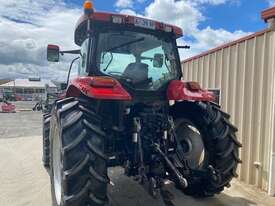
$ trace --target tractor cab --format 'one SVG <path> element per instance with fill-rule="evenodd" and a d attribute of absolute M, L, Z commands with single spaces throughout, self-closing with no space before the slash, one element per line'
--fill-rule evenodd
<path fill-rule="evenodd" d="M 178 27 L 152 20 L 134 16 L 100 12 L 96 12 L 92 5 L 85 5 L 85 14 L 79 20 L 76 27 L 74 37 L 76 44 L 82 48 L 79 51 L 80 56 L 78 72 L 80 76 L 105 77 L 109 77 L 118 81 L 129 91 L 133 91 L 134 94 L 137 90 L 145 92 L 149 91 L 153 92 L 163 90 L 167 90 L 168 83 L 172 80 L 181 79 L 181 68 L 176 39 L 182 36 L 182 30 Z M 54 44 L 48 49 L 48 57 L 54 61 L 58 61 L 60 59 L 56 56 L 59 52 L 59 47 L 54 48 Z M 70 51 L 74 53 L 77 51 Z"/>
<path fill-rule="evenodd" d="M 90 48 L 89 61 L 86 68 L 89 75 L 109 76 L 124 82 L 134 89 L 145 90 L 157 90 L 168 82 L 173 79 L 179 79 L 181 75 L 180 66 L 180 62 L 176 44 L 176 39 L 182 35 L 181 29 L 176 27 L 147 19 L 132 16 L 120 15 L 108 13 L 92 12 L 89 16 L 85 15 L 80 19 L 75 32 L 75 43 L 83 48 Z M 90 45 L 88 36 L 92 39 Z"/>

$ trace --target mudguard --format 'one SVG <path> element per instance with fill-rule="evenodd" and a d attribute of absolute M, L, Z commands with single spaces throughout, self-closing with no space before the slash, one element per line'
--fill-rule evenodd
<path fill-rule="evenodd" d="M 105 100 L 124 100 L 128 101 L 132 100 L 132 99 L 131 95 L 127 92 L 117 80 L 109 77 L 103 76 L 98 76 L 92 77 L 88 76 L 90 77 L 78 77 L 74 79 L 70 82 L 70 84 L 66 93 L 66 97 L 77 97 L 81 95 L 82 94 L 91 98 Z"/>
<path fill-rule="evenodd" d="M 179 80 L 172 80 L 169 85 L 167 91 L 167 96 L 168 100 L 182 101 L 186 100 L 187 101 L 214 101 L 215 99 L 215 97 L 213 93 L 209 91 L 202 89 L 198 83 L 196 82 L 186 82 Z"/>

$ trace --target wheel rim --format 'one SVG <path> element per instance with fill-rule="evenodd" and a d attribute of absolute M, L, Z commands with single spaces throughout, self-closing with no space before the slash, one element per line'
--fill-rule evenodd
<path fill-rule="evenodd" d="M 53 154 L 53 159 L 52 157 L 53 163 L 53 174 L 54 186 L 55 198 L 58 205 L 60 205 L 61 201 L 61 175 L 62 177 L 61 172 L 61 151 L 61 145 L 57 129 L 56 127 L 55 129 L 53 141 L 53 148 L 52 146 Z"/>
<path fill-rule="evenodd" d="M 186 120 L 183 121 L 179 123 L 177 130 L 177 135 L 179 139 L 184 155 L 184 157 L 187 161 L 188 162 L 188 166 L 192 169 L 200 169 L 204 166 L 205 158 L 206 160 L 204 141 L 203 143 L 203 138 L 199 130 L 190 122 Z"/>

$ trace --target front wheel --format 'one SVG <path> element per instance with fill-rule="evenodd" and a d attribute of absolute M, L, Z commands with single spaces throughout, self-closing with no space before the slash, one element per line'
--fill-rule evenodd
<path fill-rule="evenodd" d="M 49 141 L 50 127 L 51 114 L 46 113 L 46 114 L 43 115 L 43 127 L 42 131 L 43 135 L 43 150 L 42 148 L 43 154 L 42 161 L 45 168 L 48 169 L 49 167 L 49 163 L 50 159 L 49 154 L 50 156 L 50 145 Z"/>
<path fill-rule="evenodd" d="M 104 153 L 105 134 L 100 125 L 100 118 L 90 109 L 80 104 L 79 101 L 73 98 L 69 98 L 57 102 L 56 106 L 53 110 L 52 115 L 50 135 L 51 144 L 51 153 L 50 157 L 51 169 L 51 181 L 52 201 L 54 206 L 102 206 L 106 205 L 108 201 L 107 194 L 107 185 L 109 182 L 107 175 L 107 159 Z"/>
<path fill-rule="evenodd" d="M 187 163 L 190 169 L 191 173 L 187 180 L 188 180 L 189 186 L 183 190 L 185 194 L 196 196 L 212 196 L 222 191 L 226 185 L 228 188 L 233 177 L 237 177 L 236 171 L 238 163 L 240 163 L 239 154 L 239 148 L 241 146 L 236 137 L 237 128 L 232 125 L 229 121 L 229 115 L 221 111 L 219 107 L 211 103 L 206 103 L 182 102 L 176 104 L 172 111 L 176 125 L 175 131 L 184 153 L 184 158 L 180 157 L 178 159 L 184 159 Z"/>

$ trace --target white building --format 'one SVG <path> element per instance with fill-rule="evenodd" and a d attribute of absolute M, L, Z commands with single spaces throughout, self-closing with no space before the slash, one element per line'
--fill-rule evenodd
<path fill-rule="evenodd" d="M 3 95 L 3 96 L 12 94 L 18 99 L 27 100 L 31 100 L 43 98 L 45 94 L 45 89 L 47 84 L 49 88 L 48 90 L 53 93 L 57 92 L 57 88 L 55 84 L 54 84 L 49 80 L 42 79 L 38 78 L 30 78 L 28 79 L 17 79 L 4 84 L 0 85 L 0 91 Z"/>

